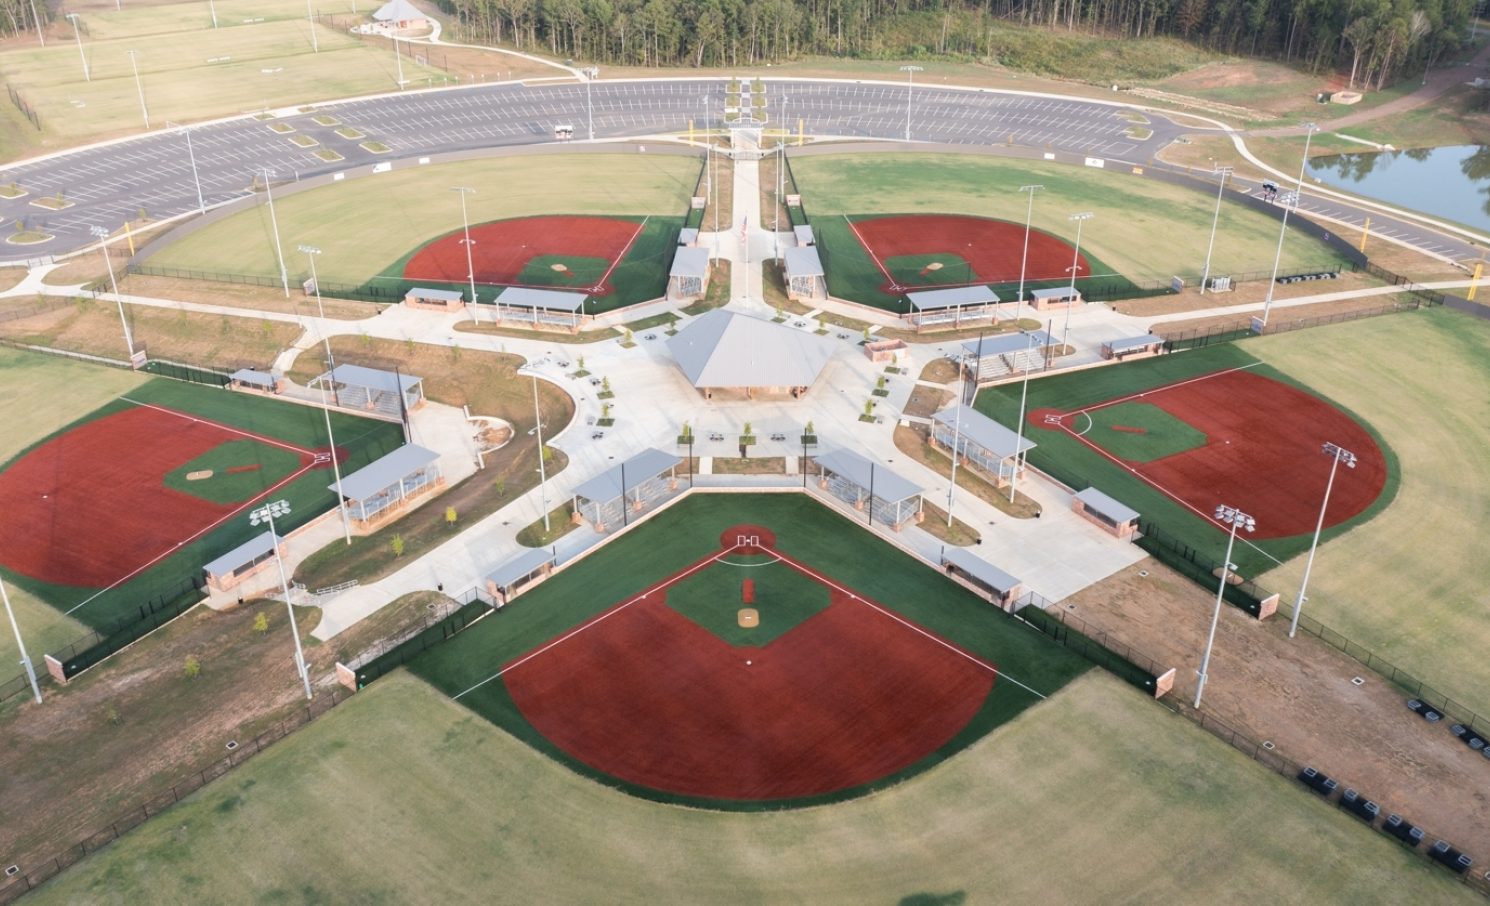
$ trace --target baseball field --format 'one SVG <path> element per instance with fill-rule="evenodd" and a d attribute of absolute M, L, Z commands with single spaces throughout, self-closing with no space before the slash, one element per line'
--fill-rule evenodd
<path fill-rule="evenodd" d="M 421 902 L 462 899 L 472 890 L 501 888 L 503 899 L 518 902 L 1086 903 L 1267 901 L 1305 903 L 1473 903 L 1477 895 L 1428 862 L 1264 769 L 1105 674 L 1094 670 L 932 770 L 872 796 L 824 808 L 745 813 L 681 808 L 628 796 L 567 769 L 403 671 L 380 680 L 328 715 L 83 862 L 29 897 L 37 904 L 204 901 Z"/>
<path fill-rule="evenodd" d="M 395 298 L 413 284 L 462 289 L 468 284 L 460 197 L 449 188 L 459 185 L 476 190 L 466 196 L 479 297 L 489 302 L 498 285 L 525 285 L 584 291 L 601 286 L 591 311 L 601 311 L 663 295 L 670 255 L 701 168 L 692 156 L 619 152 L 611 154 L 544 154 L 410 168 L 276 197 L 276 213 L 292 282 L 309 278 L 309 265 L 291 248 L 305 242 L 322 249 L 316 269 L 324 285 L 372 286 Z M 277 277 L 278 266 L 268 208 L 262 205 L 185 236 L 149 257 L 150 266 L 211 273 Z"/>
<path fill-rule="evenodd" d="M 790 166 L 824 256 L 831 293 L 850 300 L 898 311 L 903 288 L 988 283 L 1008 299 L 1017 293 L 1029 196 L 1020 186 L 1041 185 L 1033 204 L 1026 288 L 1065 284 L 1070 278 L 1076 229 L 1069 216 L 1084 211 L 1093 215 L 1082 228 L 1078 282 L 1100 298 L 1100 288 L 1168 280 L 1175 274 L 1195 281 L 1203 270 L 1215 207 L 1215 195 L 1121 172 L 1036 161 L 954 154 L 865 154 L 797 155 Z M 1227 200 L 1219 215 L 1211 273 L 1228 274 L 1271 269 L 1278 232 L 1276 220 Z M 1339 256 L 1323 243 L 1293 233 L 1284 243 L 1282 271 L 1332 267 Z"/>

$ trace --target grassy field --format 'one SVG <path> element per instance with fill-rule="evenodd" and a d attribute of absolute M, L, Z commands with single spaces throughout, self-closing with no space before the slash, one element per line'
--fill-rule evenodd
<path fill-rule="evenodd" d="M 1024 223 L 1028 201 L 1017 187 L 1038 182 L 1046 187 L 1035 199 L 1032 226 L 1071 241 L 1075 233 L 1068 215 L 1084 210 L 1095 214 L 1082 231 L 1082 250 L 1129 280 L 1167 280 L 1174 273 L 1196 278 L 1203 269 L 1214 209 L 1215 196 L 1125 174 L 1051 163 L 958 155 L 847 154 L 797 157 L 790 164 L 814 226 L 833 216 L 894 213 L 964 213 Z M 1276 220 L 1228 202 L 1222 206 L 1212 263 L 1214 274 L 1270 269 L 1278 231 Z M 1321 243 L 1294 234 L 1285 242 L 1283 269 L 1332 263 L 1336 256 Z"/>
<path fill-rule="evenodd" d="M 698 495 L 682 501 L 529 593 L 497 620 L 487 620 L 413 661 L 411 669 L 451 695 L 490 677 L 501 665 L 719 549 L 720 534 L 735 524 L 763 524 L 776 532 L 780 549 L 829 577 L 889 607 L 1001 668 L 1001 672 L 1045 694 L 1052 694 L 1088 667 L 1084 661 L 1013 622 L 982 600 L 893 547 L 851 528 L 840 515 L 801 495 Z M 461 700 L 465 705 L 514 733 L 537 749 L 607 783 L 622 783 L 573 761 L 527 723 L 500 682 L 491 682 Z M 963 748 L 1036 702 L 1032 694 L 1009 683 L 998 687 L 964 729 L 938 752 L 901 774 L 918 772 Z M 711 805 L 757 809 L 775 806 L 763 801 L 715 803 Z M 636 792 L 672 801 L 680 797 L 622 785 Z M 868 793 L 861 787 L 831 798 Z"/>
<path fill-rule="evenodd" d="M 0 420 L 7 429 L 0 433 L 0 463 L 6 462 L 33 444 L 142 384 L 148 378 L 125 370 L 98 367 L 44 355 L 0 348 L 0 373 L 5 374 L 5 392 L 0 395 Z M 15 583 L 7 582 L 7 590 L 33 661 L 40 666 L 42 654 L 75 640 L 86 632 L 85 626 L 51 607 Z M 0 680 L 18 672 L 19 652 L 7 625 L 0 636 Z M 46 405 L 35 405 L 44 398 Z"/>
<path fill-rule="evenodd" d="M 1490 369 L 1484 354 L 1490 346 L 1490 322 L 1439 309 L 1247 341 L 1246 350 L 1303 382 L 1328 389 L 1331 396 L 1370 422 L 1392 447 L 1400 460 L 1402 477 L 1397 501 L 1377 518 L 1322 547 L 1310 582 L 1307 614 L 1367 647 L 1482 714 L 1490 714 L 1490 665 L 1483 655 L 1483 641 L 1490 636 L 1490 615 L 1482 591 L 1490 580 L 1490 558 L 1485 557 L 1483 524 L 1490 515 L 1490 464 L 1483 452 L 1490 444 Z M 1274 590 L 1296 590 L 1304 566 L 1301 556 L 1259 579 Z"/>
<path fill-rule="evenodd" d="M 319 51 L 314 53 L 305 4 L 293 0 L 234 0 L 218 7 L 219 28 L 212 29 L 207 2 L 131 7 L 80 14 L 84 25 L 83 48 L 92 78 L 86 81 L 70 26 L 43 47 L 27 46 L 0 54 L 0 73 L 40 116 L 43 130 L 39 136 L 29 124 L 19 141 L 51 139 L 60 143 L 144 129 L 129 50 L 135 50 L 152 126 L 159 127 L 166 119 L 183 122 L 360 94 L 397 90 L 397 64 L 390 53 L 361 42 L 327 19 L 314 28 Z M 418 86 L 445 79 L 443 73 L 404 59 L 404 76 Z M 342 14 L 345 26 L 353 22 L 347 0 L 335 0 L 317 9 L 321 14 Z"/>
<path fill-rule="evenodd" d="M 948 904 L 998 902 L 1089 904 L 1122 902 L 1475 903 L 1478 897 L 1441 870 L 1239 754 L 1101 673 L 1093 672 L 936 769 L 872 797 L 827 808 L 748 814 L 681 809 L 629 797 L 567 771 L 405 673 L 387 677 L 312 725 L 85 861 L 30 897 L 36 905 L 214 901 L 351 903 L 459 901 L 475 889 L 498 889 L 506 902 L 588 903 L 765 902 Z"/>
<path fill-rule="evenodd" d="M 467 162 L 402 170 L 376 176 L 378 192 L 370 193 L 366 184 L 353 180 L 275 199 L 279 227 L 286 249 L 297 243 L 311 243 L 324 250 L 317 263 L 319 277 L 328 283 L 362 284 L 425 243 L 461 226 L 459 198 L 448 187 L 461 184 L 477 190 L 467 198 L 471 223 L 541 214 L 574 213 L 598 215 L 683 215 L 700 169 L 700 161 L 679 155 L 619 154 L 611 155 L 543 155 Z M 150 257 L 149 265 L 239 274 L 278 275 L 278 269 L 266 205 L 238 214 L 184 238 Z M 299 255 L 287 260 L 293 281 L 308 267 Z"/>

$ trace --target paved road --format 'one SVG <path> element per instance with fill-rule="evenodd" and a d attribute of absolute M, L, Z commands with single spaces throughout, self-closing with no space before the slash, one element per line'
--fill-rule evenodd
<path fill-rule="evenodd" d="M 14 181 L 31 193 L 26 198 L 0 201 L 0 215 L 8 224 L 19 218 L 56 236 L 48 243 L 24 247 L 0 246 L 0 260 L 12 261 L 71 251 L 92 242 L 91 227 L 117 228 L 143 210 L 154 220 L 187 213 L 202 205 L 226 202 L 249 192 L 257 169 L 270 167 L 277 182 L 437 152 L 551 142 L 556 123 L 574 124 L 577 138 L 587 138 L 591 121 L 596 139 L 685 131 L 690 120 L 720 125 L 727 83 L 711 79 L 521 85 L 486 85 L 350 101 L 318 109 L 363 132 L 366 139 L 348 139 L 294 110 L 272 120 L 242 119 L 198 126 L 187 132 L 168 131 L 3 168 L 0 181 Z M 1167 120 L 1151 115 L 1153 135 L 1140 142 L 1125 135 L 1132 125 L 1113 107 L 1088 101 L 1032 97 L 990 91 L 915 85 L 911 126 L 914 139 L 979 144 L 1006 142 L 1136 161 L 1145 160 L 1182 131 Z M 809 134 L 902 139 L 906 127 L 907 86 L 849 82 L 771 81 L 766 114 L 774 120 L 804 121 Z M 60 211 L 44 210 L 33 202 L 60 192 L 72 205 Z M 367 139 L 384 143 L 391 151 L 374 155 L 358 143 Z M 319 148 L 301 149 L 292 142 L 299 135 L 317 139 Z M 346 159 L 327 163 L 314 155 L 331 148 Z M 270 125 L 293 127 L 292 133 L 277 134 Z M 195 155 L 196 180 L 188 151 Z"/>

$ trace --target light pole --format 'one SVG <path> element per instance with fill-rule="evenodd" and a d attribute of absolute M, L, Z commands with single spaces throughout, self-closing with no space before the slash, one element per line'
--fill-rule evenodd
<path fill-rule="evenodd" d="M 137 63 L 137 51 L 130 49 L 127 53 L 131 61 L 132 68 L 137 87 L 137 91 L 141 106 L 142 116 L 146 130 L 150 130 L 150 123 L 149 116 Z"/>
<path fill-rule="evenodd" d="M 106 228 L 99 226 L 91 226 L 90 233 L 101 240 L 100 247 L 104 256 L 110 279 L 111 286 L 118 308 L 124 335 L 132 367 L 135 353 L 131 332 L 123 306 L 111 260 L 107 248 L 109 232 Z"/>
<path fill-rule="evenodd" d="M 37 13 L 35 0 L 30 0 L 30 7 L 33 19 L 37 32 L 40 45 L 44 48 L 45 44 L 43 24 Z"/>
<path fill-rule="evenodd" d="M 266 522 L 271 536 L 271 542 L 280 577 L 295 648 L 295 660 L 297 672 L 301 678 L 308 701 L 313 697 L 313 693 L 297 627 L 287 578 L 279 549 L 279 543 L 274 523 L 275 517 L 289 515 L 290 505 L 287 500 L 281 499 L 266 504 L 250 512 L 250 523 L 255 526 Z M 339 499 L 338 506 L 344 507 L 343 501 Z"/>
<path fill-rule="evenodd" d="M 1070 315 L 1076 295 L 1075 284 L 1079 266 L 1079 251 L 1083 224 L 1095 215 L 1090 212 L 1081 212 L 1070 215 L 1068 219 L 1075 221 L 1078 226 L 1073 253 L 1073 263 L 1070 269 L 1071 275 L 1069 293 L 1066 304 L 1066 309 L 1062 340 L 1062 346 L 1066 346 Z"/>
<path fill-rule="evenodd" d="M 306 0 L 307 4 L 307 15 L 313 47 L 313 52 L 318 54 L 318 41 L 315 28 L 315 23 L 314 14 L 311 5 L 311 0 Z"/>
<path fill-rule="evenodd" d="M 205 214 L 205 202 L 191 140 L 190 127 L 174 123 L 168 120 L 165 124 L 169 127 L 181 129 L 185 135 L 190 165 L 198 199 L 199 207 L 199 213 Z"/>
<path fill-rule="evenodd" d="M 307 245 L 299 245 L 298 250 L 307 255 L 318 308 L 318 322 L 317 331 L 322 340 L 329 368 L 332 372 L 336 367 L 328 336 L 325 331 L 325 315 L 315 262 L 315 257 L 321 254 L 321 249 Z M 322 385 L 323 411 L 328 438 L 329 451 L 334 473 L 339 503 L 342 499 L 342 482 L 331 423 L 326 386 Z M 349 517 L 345 506 L 338 506 L 343 520 L 345 543 L 350 545 L 351 541 Z"/>
<path fill-rule="evenodd" d="M 585 81 L 586 91 L 587 121 L 588 138 L 592 143 L 595 139 L 593 120 L 593 110 L 592 99 L 591 78 L 590 71 L 587 71 Z"/>
<path fill-rule="evenodd" d="M 33 692 L 35 702 L 39 705 L 43 701 L 34 667 L 28 655 L 2 579 L 0 581 L 0 601 L 2 601 L 16 640 L 20 655 L 20 662 L 27 676 Z"/>
<path fill-rule="evenodd" d="M 953 521 L 952 513 L 954 502 L 954 496 L 956 485 L 957 469 L 960 451 L 960 415 L 966 399 L 965 384 L 966 369 L 959 368 L 959 390 L 957 400 L 957 408 L 954 421 L 954 439 L 952 453 L 951 480 L 948 491 L 947 512 L 947 526 L 950 531 Z M 981 352 L 982 335 L 980 331 L 979 340 L 979 348 Z"/>
<path fill-rule="evenodd" d="M 81 31 L 78 21 L 80 16 L 76 13 L 67 13 L 66 18 L 70 20 L 74 28 L 78 48 L 82 65 L 85 81 L 91 81 L 91 76 L 86 56 L 84 52 L 81 37 Z"/>
<path fill-rule="evenodd" d="M 535 414 L 535 425 L 534 432 L 537 436 L 541 495 L 545 536 L 550 531 L 549 507 L 547 505 L 546 482 L 546 469 L 544 461 L 544 449 L 542 431 L 541 412 L 539 406 L 538 386 L 537 382 L 538 378 L 537 372 L 526 366 L 518 371 L 528 374 L 532 379 Z"/>
<path fill-rule="evenodd" d="M 1016 301 L 1016 320 L 1021 313 L 1025 286 L 1029 239 L 1031 228 L 1033 202 L 1035 193 L 1044 189 L 1043 185 L 1026 185 L 1020 187 L 1019 191 L 1028 193 L 1027 216 L 1026 220 L 1018 297 Z"/>
<path fill-rule="evenodd" d="M 1204 268 L 1199 294 L 1204 295 L 1209 279 L 1212 255 L 1219 219 L 1219 214 L 1226 180 L 1233 171 L 1233 167 L 1227 166 L 1214 168 L 1213 173 L 1219 175 L 1217 200 Z"/>
<path fill-rule="evenodd" d="M 1228 544 L 1223 562 L 1218 590 L 1207 642 L 1198 674 L 1198 681 L 1194 707 L 1199 710 L 1205 684 L 1221 609 L 1224 591 L 1231 572 L 1235 567 L 1230 561 L 1238 529 L 1244 529 L 1249 533 L 1255 531 L 1256 522 L 1253 517 L 1229 506 L 1218 504 L 1214 516 L 1216 521 L 1229 524 L 1230 528 Z"/>
<path fill-rule="evenodd" d="M 286 298 L 290 297 L 287 271 L 277 224 L 277 219 L 272 196 L 272 178 L 276 172 L 268 168 L 260 168 L 264 177 L 266 193 L 270 212 L 273 239 L 284 292 Z"/>
<path fill-rule="evenodd" d="M 450 189 L 460 195 L 464 237 L 460 243 L 465 246 L 468 267 L 468 277 L 471 296 L 471 303 L 474 307 L 477 303 L 476 289 L 474 280 L 473 249 L 474 242 L 470 236 L 466 197 L 476 191 L 473 187 L 457 186 Z M 475 319 L 475 309 L 472 309 L 473 322 Z"/>
<path fill-rule="evenodd" d="M 399 48 L 399 38 L 395 34 L 392 39 L 397 68 L 397 84 L 400 89 L 407 84 L 402 71 L 401 54 Z"/>
<path fill-rule="evenodd" d="M 1036 335 L 1022 330 L 1028 339 L 1026 350 L 1026 357 L 1023 370 L 1023 382 L 1019 415 L 1017 424 L 1016 445 L 1014 453 L 1014 464 L 1011 474 L 1009 500 L 1012 506 L 1015 500 L 1023 436 L 1023 428 L 1025 421 L 1025 414 L 1030 366 L 1030 354 L 1033 350 Z M 981 368 L 981 338 L 978 349 L 979 361 L 979 368 Z"/>
<path fill-rule="evenodd" d="M 898 68 L 907 74 L 908 80 L 906 114 L 906 120 L 905 139 L 907 142 L 911 141 L 911 119 L 913 84 L 914 73 L 923 71 L 923 68 L 915 65 L 904 65 Z"/>
<path fill-rule="evenodd" d="M 1286 233 L 1289 215 L 1291 209 L 1289 203 L 1283 203 L 1284 210 L 1272 273 L 1262 315 L 1262 325 L 1265 329 L 1268 322 L 1275 289 L 1277 282 L 1277 276 L 1281 260 L 1281 250 Z M 1296 190 L 1292 205 L 1296 208 L 1301 200 L 1302 180 L 1307 163 L 1310 144 L 1313 134 L 1320 128 L 1312 122 L 1303 124 L 1306 131 L 1306 141 Z"/>
<path fill-rule="evenodd" d="M 215 10 L 215 0 L 208 0 L 209 4 L 209 9 L 213 28 L 218 28 L 218 21 Z"/>
<path fill-rule="evenodd" d="M 1342 462 L 1350 469 L 1355 469 L 1359 460 L 1355 454 L 1333 443 L 1325 442 L 1320 449 L 1323 454 L 1331 457 L 1332 463 L 1317 524 L 1299 591 L 1294 607 L 1289 630 L 1289 637 L 1294 638 L 1298 625 L 1302 608 L 1306 600 L 1306 591 L 1320 538 L 1332 488 L 1338 467 Z"/>

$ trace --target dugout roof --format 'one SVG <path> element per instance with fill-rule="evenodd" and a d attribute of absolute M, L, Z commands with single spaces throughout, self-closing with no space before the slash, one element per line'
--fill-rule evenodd
<path fill-rule="evenodd" d="M 342 385 L 363 388 L 378 392 L 391 393 L 410 390 L 423 382 L 421 377 L 349 364 L 341 364 L 317 378 L 314 384 L 328 380 Z"/>
<path fill-rule="evenodd" d="M 436 461 L 440 455 L 431 450 L 412 444 L 406 444 L 355 472 L 342 478 L 340 491 L 344 498 L 354 500 L 365 500 L 375 496 L 386 489 L 401 482 L 404 478 Z M 331 491 L 338 491 L 337 483 L 327 485 Z"/>
<path fill-rule="evenodd" d="M 237 370 L 230 374 L 230 380 L 267 389 L 273 389 L 276 382 L 274 374 L 270 372 L 259 371 L 255 369 L 247 368 Z"/>
<path fill-rule="evenodd" d="M 680 230 L 677 242 L 679 246 L 690 246 L 698 242 L 699 236 L 699 230 L 695 228 L 685 228 Z"/>
<path fill-rule="evenodd" d="M 963 438 L 999 457 L 1006 459 L 1034 448 L 1036 444 L 1027 438 L 1021 438 L 1011 430 L 966 405 L 957 404 L 934 414 L 933 419 L 950 429 L 956 429 Z"/>
<path fill-rule="evenodd" d="M 997 355 L 1024 351 L 1030 344 L 1030 337 L 1034 337 L 1034 348 L 1056 345 L 1056 341 L 1047 331 L 1034 331 L 1027 334 L 1023 332 L 983 338 L 962 344 L 962 347 L 967 354 L 975 356 L 984 355 Z"/>
<path fill-rule="evenodd" d="M 785 268 L 788 279 L 803 277 L 820 277 L 824 275 L 823 267 L 816 246 L 788 247 L 784 249 L 784 256 Z"/>
<path fill-rule="evenodd" d="M 1133 521 L 1139 518 L 1141 514 L 1092 486 L 1074 495 L 1076 499 L 1081 501 L 1088 509 L 1098 512 L 1119 524 Z"/>
<path fill-rule="evenodd" d="M 996 304 L 1001 300 L 988 286 L 970 286 L 911 292 L 905 294 L 912 307 L 920 311 L 926 311 L 979 305 Z"/>
<path fill-rule="evenodd" d="M 809 246 L 815 243 L 813 231 L 810 225 L 804 224 L 793 227 L 793 233 L 796 241 L 802 246 Z"/>
<path fill-rule="evenodd" d="M 947 546 L 942 553 L 942 561 L 962 570 L 981 583 L 991 588 L 999 595 L 1005 595 L 1022 583 L 1015 577 L 962 548 Z"/>
<path fill-rule="evenodd" d="M 702 280 L 707 277 L 710 257 L 708 249 L 697 247 L 680 247 L 676 251 L 670 271 L 669 276 L 674 277 L 694 278 Z"/>
<path fill-rule="evenodd" d="M 556 558 L 549 550 L 539 548 L 528 550 L 502 563 L 487 577 L 487 581 L 498 588 L 505 588 L 533 573 L 544 566 L 555 562 Z"/>
<path fill-rule="evenodd" d="M 1111 341 L 1106 344 L 1111 351 L 1116 353 L 1134 349 L 1138 349 L 1165 342 L 1162 337 L 1152 334 L 1142 336 L 1125 338 Z"/>
<path fill-rule="evenodd" d="M 1073 296 L 1079 294 L 1079 290 L 1074 291 L 1068 286 L 1039 289 L 1034 289 L 1030 291 L 1031 299 L 1061 299 Z"/>
<path fill-rule="evenodd" d="M 834 353 L 835 343 L 827 338 L 762 319 L 717 309 L 700 316 L 667 341 L 668 347 L 679 367 L 695 388 L 782 387 L 807 387 L 814 383 Z"/>
<path fill-rule="evenodd" d="M 846 449 L 839 450 L 813 457 L 819 465 L 837 474 L 868 491 L 872 484 L 873 495 L 883 501 L 895 502 L 919 495 L 923 489 L 881 464 L 874 462 Z"/>
<path fill-rule="evenodd" d="M 243 566 L 272 551 L 274 547 L 272 532 L 266 530 L 261 534 L 223 554 L 205 565 L 203 569 L 209 575 L 223 577 L 230 575 Z"/>
<path fill-rule="evenodd" d="M 586 293 L 519 287 L 508 287 L 501 292 L 497 299 L 498 304 L 504 306 L 567 312 L 572 313 L 580 310 L 588 297 Z"/>
<path fill-rule="evenodd" d="M 603 504 L 618 498 L 655 477 L 679 465 L 683 459 L 654 448 L 648 448 L 625 461 L 586 481 L 573 491 L 573 496 Z"/>
<path fill-rule="evenodd" d="M 413 287 L 406 293 L 406 297 L 411 296 L 415 298 L 445 301 L 463 301 L 463 293 L 459 291 L 422 287 Z"/>

